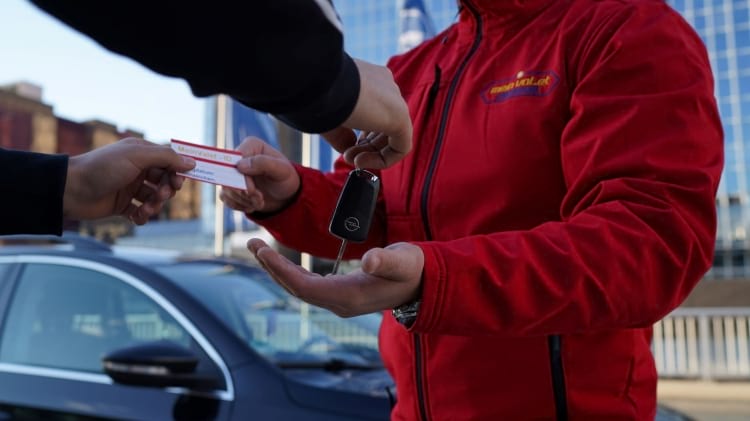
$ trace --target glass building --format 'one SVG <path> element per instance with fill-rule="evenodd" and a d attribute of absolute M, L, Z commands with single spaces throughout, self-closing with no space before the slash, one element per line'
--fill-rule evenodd
<path fill-rule="evenodd" d="M 422 8 L 426 13 L 427 27 L 439 33 L 457 19 L 457 0 L 424 0 L 420 1 L 402 0 L 371 1 L 351 0 L 334 0 L 333 2 L 343 23 L 345 36 L 345 49 L 354 57 L 379 64 L 385 64 L 390 57 L 399 52 L 399 39 L 405 31 L 402 24 L 402 17 L 411 10 Z"/>
<path fill-rule="evenodd" d="M 726 164 L 717 199 L 719 219 L 714 267 L 707 274 L 708 278 L 728 278 L 733 279 L 750 277 L 750 172 L 750 65 L 750 0 L 669 0 L 669 4 L 683 16 L 697 31 L 707 47 L 716 83 L 716 95 L 724 128 Z M 344 25 L 346 49 L 353 56 L 383 65 L 389 57 L 400 51 L 399 42 L 407 28 L 410 7 L 422 7 L 435 32 L 439 32 L 455 21 L 457 12 L 456 0 L 425 0 L 421 1 L 403 0 L 383 1 L 333 0 Z"/>
<path fill-rule="evenodd" d="M 750 241 L 748 237 L 750 226 L 750 174 L 748 170 L 750 166 L 750 0 L 670 0 L 670 4 L 696 29 L 707 47 L 715 79 L 715 92 L 718 103 L 725 136 L 725 167 L 717 198 L 719 220 L 716 251 L 713 269 L 708 273 L 708 278 L 728 278 L 733 279 L 750 277 Z"/>

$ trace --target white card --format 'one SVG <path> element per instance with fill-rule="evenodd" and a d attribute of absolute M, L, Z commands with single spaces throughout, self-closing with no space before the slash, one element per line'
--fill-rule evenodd
<path fill-rule="evenodd" d="M 196 167 L 188 172 L 179 174 L 192 179 L 210 183 L 244 190 L 246 187 L 245 178 L 236 168 L 236 163 L 242 159 L 241 153 L 231 150 L 225 150 L 212 147 L 185 142 L 180 140 L 171 139 L 171 147 L 179 154 L 193 158 L 196 162 Z"/>

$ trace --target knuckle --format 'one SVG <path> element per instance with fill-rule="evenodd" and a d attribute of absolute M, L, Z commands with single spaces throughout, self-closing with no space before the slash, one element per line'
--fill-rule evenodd
<path fill-rule="evenodd" d="M 339 317 L 344 318 L 348 318 L 352 317 L 351 313 L 351 309 L 349 308 L 345 305 L 341 305 L 331 309 L 331 311 Z"/>

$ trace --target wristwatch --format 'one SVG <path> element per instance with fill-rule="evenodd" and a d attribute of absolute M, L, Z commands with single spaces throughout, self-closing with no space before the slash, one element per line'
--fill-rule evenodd
<path fill-rule="evenodd" d="M 417 317 L 418 312 L 421 302 L 421 298 L 411 302 L 394 308 L 392 309 L 392 313 L 394 317 L 399 323 L 408 328 L 412 326 Z"/>

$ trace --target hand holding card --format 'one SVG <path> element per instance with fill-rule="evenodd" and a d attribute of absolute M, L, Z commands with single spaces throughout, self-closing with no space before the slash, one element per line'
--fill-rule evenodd
<path fill-rule="evenodd" d="M 196 162 L 195 168 L 185 173 L 179 173 L 186 177 L 197 180 L 242 190 L 246 190 L 246 183 L 244 175 L 239 172 L 236 168 L 237 163 L 242 159 L 242 154 L 236 151 L 220 149 L 203 145 L 195 144 L 179 140 L 172 139 L 171 146 L 178 154 L 193 158 Z"/>

